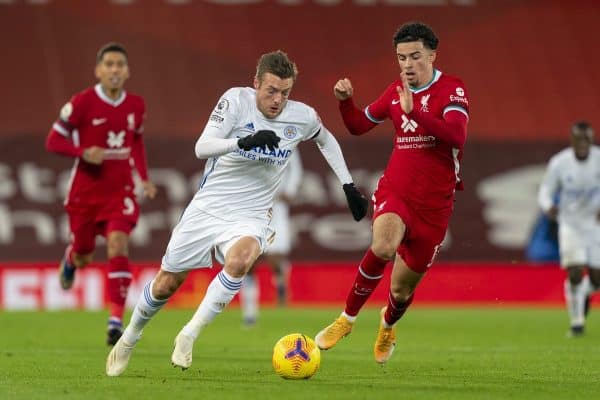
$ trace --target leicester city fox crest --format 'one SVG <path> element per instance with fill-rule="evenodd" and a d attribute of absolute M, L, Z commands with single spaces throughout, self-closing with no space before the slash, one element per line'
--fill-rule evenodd
<path fill-rule="evenodd" d="M 288 139 L 293 139 L 297 134 L 297 128 L 293 126 L 289 125 L 290 126 L 286 126 L 283 131 L 284 136 Z"/>

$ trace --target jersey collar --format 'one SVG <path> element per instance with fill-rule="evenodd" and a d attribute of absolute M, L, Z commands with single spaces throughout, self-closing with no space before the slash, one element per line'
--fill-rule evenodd
<path fill-rule="evenodd" d="M 100 99 L 106 103 L 115 107 L 120 106 L 118 105 L 122 104 L 126 97 L 126 93 L 124 89 L 118 99 L 114 100 L 107 96 L 103 91 L 100 83 L 99 83 L 94 86 L 94 89 L 97 95 Z"/>
<path fill-rule="evenodd" d="M 416 94 L 426 90 L 430 88 L 433 84 L 439 80 L 442 74 L 442 72 L 436 69 L 434 69 L 432 79 L 425 85 L 418 88 L 409 88 L 412 93 Z"/>

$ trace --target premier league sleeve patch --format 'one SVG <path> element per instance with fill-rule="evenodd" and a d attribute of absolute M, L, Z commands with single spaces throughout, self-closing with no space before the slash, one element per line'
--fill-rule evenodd
<path fill-rule="evenodd" d="M 68 122 L 69 121 L 69 117 L 72 115 L 73 111 L 73 106 L 71 102 L 67 102 L 62 108 L 60 111 L 60 119 L 66 122 Z"/>
<path fill-rule="evenodd" d="M 229 103 L 227 99 L 223 98 L 218 102 L 218 103 L 214 110 L 215 113 L 220 115 L 224 113 L 228 110 L 229 106 Z"/>

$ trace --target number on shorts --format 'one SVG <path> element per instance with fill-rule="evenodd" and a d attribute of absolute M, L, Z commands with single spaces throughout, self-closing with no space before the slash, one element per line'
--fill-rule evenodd
<path fill-rule="evenodd" d="M 443 244 L 439 244 L 434 247 L 434 249 L 433 254 L 429 263 L 427 264 L 427 268 L 429 268 L 434 262 L 441 249 L 442 245 Z"/>
<path fill-rule="evenodd" d="M 135 209 L 135 205 L 134 201 L 130 198 L 129 197 L 125 197 L 124 200 L 124 205 L 123 214 L 126 215 L 131 215 L 134 213 Z"/>

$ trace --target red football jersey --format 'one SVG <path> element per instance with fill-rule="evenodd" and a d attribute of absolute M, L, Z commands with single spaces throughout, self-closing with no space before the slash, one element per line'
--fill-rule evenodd
<path fill-rule="evenodd" d="M 415 210 L 440 210 L 452 207 L 455 189 L 461 185 L 458 175 L 463 147 L 455 147 L 437 138 L 435 132 L 430 132 L 404 113 L 399 103 L 399 96 L 395 87 L 403 85 L 399 79 L 390 85 L 379 98 L 365 108 L 364 112 L 368 119 L 375 123 L 381 123 L 387 118 L 392 119 L 395 129 L 394 148 L 383 176 L 401 197 L 408 201 Z M 411 90 L 413 94 L 414 108 L 435 118 L 442 119 L 447 112 L 461 112 L 468 118 L 468 99 L 465 87 L 460 79 L 443 74 L 438 70 L 434 70 L 434 77 L 430 83 L 420 88 Z"/>
<path fill-rule="evenodd" d="M 105 149 L 104 160 L 101 165 L 93 165 L 77 158 L 72 173 L 69 191 L 66 201 L 67 206 L 95 204 L 104 202 L 116 195 L 133 194 L 134 185 L 132 174 L 133 163 L 130 157 L 135 136 L 142 133 L 145 114 L 145 104 L 142 97 L 123 91 L 119 99 L 113 100 L 104 94 L 99 83 L 97 85 L 73 96 L 69 102 L 65 104 L 61 110 L 59 119 L 53 124 L 53 130 L 66 137 L 70 138 L 76 146 L 83 148 L 98 146 Z"/>

